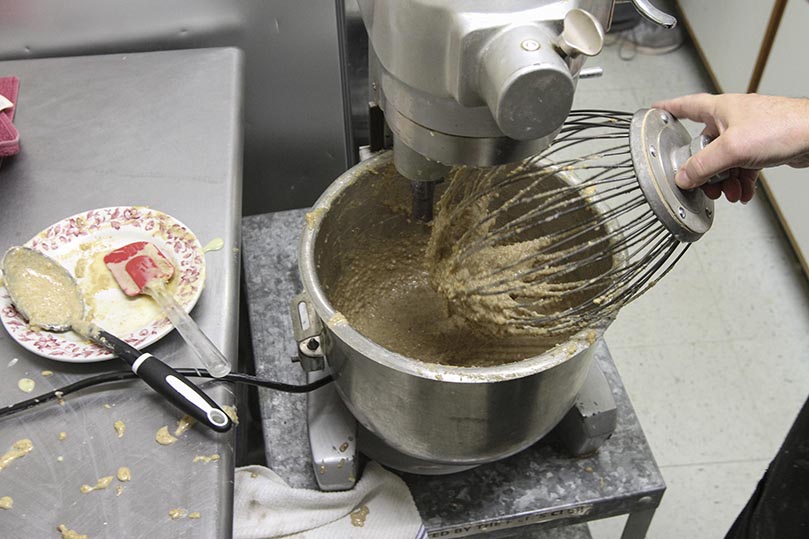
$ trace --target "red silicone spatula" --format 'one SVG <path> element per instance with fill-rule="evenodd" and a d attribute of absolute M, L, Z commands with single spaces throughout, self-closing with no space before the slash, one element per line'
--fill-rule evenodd
<path fill-rule="evenodd" d="M 104 258 L 104 262 L 125 294 L 132 296 L 145 293 L 154 299 L 212 376 L 223 377 L 231 371 L 229 362 L 207 337 L 166 288 L 166 284 L 174 274 L 174 267 L 170 260 L 152 243 L 143 241 L 128 244 L 109 253 Z"/>

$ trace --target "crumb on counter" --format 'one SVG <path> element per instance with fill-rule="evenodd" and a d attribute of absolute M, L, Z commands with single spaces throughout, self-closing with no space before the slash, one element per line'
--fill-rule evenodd
<path fill-rule="evenodd" d="M 365 525 L 366 519 L 369 513 L 369 509 L 366 505 L 362 505 L 350 513 L 351 522 L 354 527 L 362 527 Z"/>
<path fill-rule="evenodd" d="M 227 414 L 235 425 L 239 425 L 239 420 L 236 407 L 231 405 L 225 405 L 221 407 L 223 411 Z"/>
<path fill-rule="evenodd" d="M 117 471 L 116 475 L 118 480 L 122 482 L 126 482 L 131 480 L 131 469 L 125 466 L 121 466 Z"/>
<path fill-rule="evenodd" d="M 158 444 L 163 445 L 170 445 L 176 442 L 177 438 L 173 436 L 168 432 L 168 427 L 163 425 L 157 432 L 155 436 L 155 440 Z"/>
<path fill-rule="evenodd" d="M 94 486 L 86 485 L 82 485 L 79 490 L 84 494 L 97 490 L 102 490 L 108 488 L 114 479 L 114 476 L 106 476 L 101 478 L 100 478 Z"/>
<path fill-rule="evenodd" d="M 193 463 L 201 462 L 208 463 L 217 461 L 221 458 L 219 454 L 213 454 L 209 456 L 201 455 L 194 456 Z"/>
<path fill-rule="evenodd" d="M 89 539 L 87 535 L 81 534 L 73 530 L 68 529 L 66 525 L 62 524 L 57 526 L 57 530 L 61 533 L 63 539 Z"/>
<path fill-rule="evenodd" d="M 177 427 L 174 432 L 174 436 L 177 437 L 181 436 L 184 433 L 192 428 L 197 422 L 197 420 L 188 415 L 184 415 L 177 423 Z"/>
<path fill-rule="evenodd" d="M 204 253 L 208 253 L 208 252 L 221 250 L 224 246 L 225 243 L 222 237 L 217 237 L 208 242 L 202 249 Z"/>
<path fill-rule="evenodd" d="M 20 439 L 12 445 L 11 449 L 1 456 L 0 457 L 0 470 L 2 470 L 13 461 L 26 455 L 33 449 L 33 442 L 29 439 Z"/>
<path fill-rule="evenodd" d="M 180 508 L 171 509 L 168 513 L 169 517 L 173 520 L 177 520 L 183 518 L 187 516 L 188 512 L 186 509 Z"/>

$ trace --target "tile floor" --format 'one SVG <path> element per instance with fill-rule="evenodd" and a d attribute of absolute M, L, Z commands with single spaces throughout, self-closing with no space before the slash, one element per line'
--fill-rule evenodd
<path fill-rule="evenodd" d="M 650 539 L 722 538 L 778 448 L 809 391 L 809 284 L 765 196 L 758 195 L 748 206 L 718 201 L 713 229 L 690 249 L 674 270 L 651 291 L 624 309 L 607 333 L 607 341 L 669 488 L 648 532 Z M 714 89 L 694 48 L 688 43 L 675 52 L 659 56 L 637 55 L 630 61 L 621 60 L 615 45 L 588 62 L 588 66 L 602 66 L 606 73 L 600 78 L 580 81 L 574 108 L 610 108 L 633 111 L 660 99 Z M 590 524 L 595 539 L 619 538 L 623 517 Z M 702 127 L 686 121 L 688 129 L 695 135 Z"/>

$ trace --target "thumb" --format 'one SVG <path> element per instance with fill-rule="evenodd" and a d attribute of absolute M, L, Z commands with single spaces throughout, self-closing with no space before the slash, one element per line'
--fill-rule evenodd
<path fill-rule="evenodd" d="M 681 189 L 692 189 L 706 183 L 709 178 L 721 172 L 737 166 L 732 153 L 728 147 L 727 136 L 719 136 L 704 148 L 689 158 L 678 171 L 675 177 L 675 182 Z"/>

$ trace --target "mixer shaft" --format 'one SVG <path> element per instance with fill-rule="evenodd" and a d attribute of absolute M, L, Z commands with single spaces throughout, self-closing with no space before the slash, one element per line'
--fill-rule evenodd
<path fill-rule="evenodd" d="M 433 219 L 434 195 L 437 181 L 411 181 L 412 199 L 412 216 L 414 220 L 429 222 Z"/>

